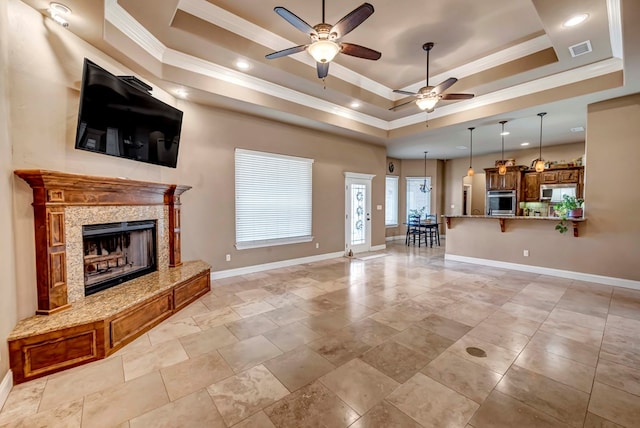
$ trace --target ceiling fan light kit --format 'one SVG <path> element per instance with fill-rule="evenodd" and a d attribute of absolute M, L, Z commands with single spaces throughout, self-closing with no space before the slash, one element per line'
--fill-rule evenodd
<path fill-rule="evenodd" d="M 285 8 L 279 6 L 274 8 L 275 12 L 292 25 L 312 39 L 310 44 L 296 46 L 272 53 L 265 56 L 269 60 L 301 52 L 306 50 L 316 61 L 317 74 L 320 79 L 325 79 L 328 74 L 329 64 L 335 57 L 339 53 L 370 60 L 378 60 L 381 56 L 381 52 L 355 44 L 341 42 L 340 39 L 352 31 L 374 13 L 374 7 L 368 3 L 364 3 L 346 15 L 335 25 L 325 24 L 325 0 L 322 0 L 322 23 L 312 26 Z"/>

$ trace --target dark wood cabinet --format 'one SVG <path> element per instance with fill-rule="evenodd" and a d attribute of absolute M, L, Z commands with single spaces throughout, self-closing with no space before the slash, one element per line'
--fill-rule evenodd
<path fill-rule="evenodd" d="M 558 171 L 557 177 L 559 183 L 578 183 L 580 180 L 580 176 L 582 172 L 582 168 L 577 169 L 570 169 Z"/>
<path fill-rule="evenodd" d="M 500 175 L 495 167 L 490 169 L 486 169 L 486 184 L 487 190 L 517 190 L 518 188 L 520 173 L 520 169 L 516 169 L 508 168 L 506 175 Z"/>
<path fill-rule="evenodd" d="M 538 202 L 540 199 L 540 180 L 539 173 L 535 172 L 525 172 L 523 180 L 523 198 L 525 202 Z"/>

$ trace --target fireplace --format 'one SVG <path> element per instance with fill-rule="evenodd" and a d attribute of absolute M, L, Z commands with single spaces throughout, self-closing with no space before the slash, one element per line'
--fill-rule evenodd
<path fill-rule="evenodd" d="M 156 239 L 156 220 L 145 220 L 91 225 L 82 226 L 83 248 L 84 283 L 84 294 L 87 296 L 156 270 L 157 266 Z"/>

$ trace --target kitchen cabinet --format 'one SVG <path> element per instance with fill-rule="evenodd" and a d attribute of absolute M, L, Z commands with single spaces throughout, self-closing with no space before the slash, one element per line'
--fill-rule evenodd
<path fill-rule="evenodd" d="M 539 173 L 535 172 L 527 172 L 524 174 L 523 181 L 524 194 L 523 198 L 525 202 L 539 202 L 540 198 L 540 178 Z"/>
<path fill-rule="evenodd" d="M 539 173 L 539 180 L 540 184 L 554 184 L 558 183 L 558 171 L 547 171 L 549 170 Z"/>
<path fill-rule="evenodd" d="M 570 169 L 558 171 L 557 178 L 558 176 L 558 183 L 578 183 L 582 169 Z"/>
<path fill-rule="evenodd" d="M 505 175 L 500 175 L 494 167 L 490 169 L 486 169 L 486 184 L 487 190 L 517 190 L 518 184 L 519 182 L 520 170 L 508 170 Z"/>

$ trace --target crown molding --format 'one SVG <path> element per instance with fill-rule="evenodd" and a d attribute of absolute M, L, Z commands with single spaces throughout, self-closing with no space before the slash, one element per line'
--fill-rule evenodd
<path fill-rule="evenodd" d="M 610 35 L 610 40 L 613 58 L 623 58 L 622 28 L 622 17 L 620 0 L 607 0 L 607 10 Z"/>
<path fill-rule="evenodd" d="M 112 24 L 128 37 L 156 59 L 161 62 L 167 47 L 119 5 L 116 0 L 105 0 L 104 7 L 104 12 L 105 20 Z"/>

